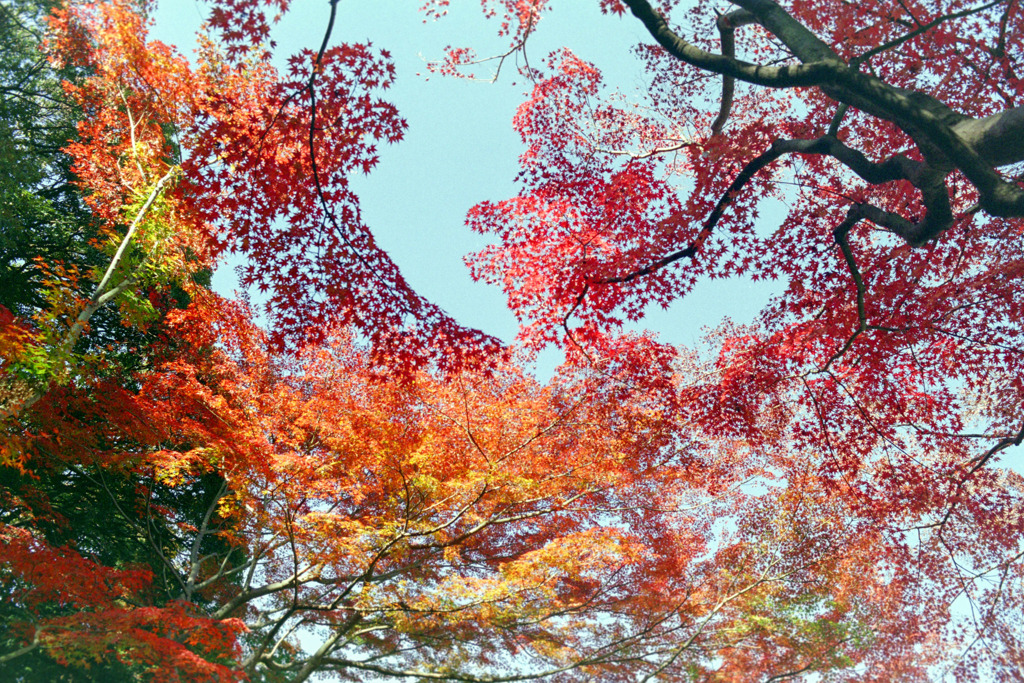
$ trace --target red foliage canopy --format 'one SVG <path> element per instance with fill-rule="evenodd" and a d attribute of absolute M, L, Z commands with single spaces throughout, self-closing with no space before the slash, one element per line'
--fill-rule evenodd
<path fill-rule="evenodd" d="M 68 665 L 120 654 L 126 665 L 190 676 L 265 675 L 303 681 L 315 673 L 505 681 L 549 674 L 563 680 L 774 680 L 818 672 L 847 680 L 1016 679 L 1022 663 L 1024 479 L 998 459 L 1024 440 L 1024 351 L 1021 347 L 1024 126 L 1024 12 L 1016 0 L 841 4 L 741 0 L 725 15 L 705 3 L 602 2 L 605 12 L 635 15 L 657 44 L 640 47 L 650 83 L 627 96 L 605 88 L 600 70 L 564 48 L 526 74 L 534 86 L 513 121 L 524 142 L 517 196 L 475 206 L 468 225 L 498 241 L 470 259 L 474 276 L 504 287 L 527 349 L 560 344 L 568 360 L 548 385 L 537 384 L 494 339 L 462 327 L 410 289 L 362 221 L 348 176 L 373 169 L 377 144 L 399 141 L 405 123 L 379 93 L 392 82 L 388 56 L 361 45 L 329 46 L 336 1 L 322 48 L 294 56 L 284 77 L 269 64 L 267 10 L 248 0 L 217 5 L 195 67 L 145 36 L 145 24 L 134 3 L 71 4 L 54 15 L 49 50 L 88 74 L 67 90 L 87 116 L 68 152 L 90 207 L 110 235 L 110 268 L 90 275 L 52 264 L 53 311 L 30 322 L 0 317 L 7 410 L 3 463 L 28 478 L 71 472 L 135 507 L 118 508 L 167 577 L 165 595 L 146 595 L 146 571 L 107 566 L 40 539 L 59 495 L 26 485 L 6 492 L 0 532 L 11 549 L 0 576 L 17 609 L 0 665 L 39 650 Z M 782 292 L 750 326 L 720 325 L 696 352 L 622 330 L 654 305 L 669 306 L 706 278 L 782 279 Z M 144 292 L 155 308 L 168 281 L 179 283 L 192 302 L 150 323 L 152 362 L 123 386 L 87 365 L 75 376 L 72 349 L 98 307 L 117 300 L 130 311 Z M 243 281 L 270 292 L 273 332 L 256 330 L 246 307 L 219 300 L 190 279 L 232 249 L 250 256 Z M 515 52 L 537 31 L 545 1 L 485 2 Z M 63 558 L 76 569 L 66 586 L 36 564 Z M 439 70 L 453 74 L 471 65 L 460 47 Z M 398 371 L 405 383 L 380 382 L 380 368 Z M 103 472 L 131 483 L 116 496 Z"/>

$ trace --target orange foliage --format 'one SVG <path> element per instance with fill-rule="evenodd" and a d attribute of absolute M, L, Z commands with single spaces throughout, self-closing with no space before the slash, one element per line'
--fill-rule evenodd
<path fill-rule="evenodd" d="M 268 62 L 270 19 L 256 1 L 226 0 L 215 7 L 195 66 L 148 37 L 136 2 L 66 5 L 52 16 L 49 55 L 87 74 L 66 91 L 86 115 L 67 150 L 88 206 L 103 225 L 105 273 L 46 263 L 49 309 L 27 322 L 0 308 L 3 407 L 8 411 L 0 457 L 13 482 L 2 495 L 0 582 L 7 600 L 0 665 L 37 655 L 68 668 L 115 661 L 152 680 L 307 679 L 316 673 L 457 680 L 735 680 L 822 676 L 850 680 L 925 680 L 947 665 L 960 680 L 1013 676 L 1019 664 L 1024 480 L 996 458 L 1023 441 L 1024 357 L 1019 347 L 1021 188 L 978 149 L 960 149 L 963 120 L 1019 109 L 1024 82 L 1015 76 L 1024 18 L 1015 1 L 963 9 L 953 1 L 894 8 L 881 4 L 789 3 L 790 23 L 771 0 L 736 0 L 743 11 L 717 17 L 703 0 L 689 10 L 666 2 L 670 25 L 643 0 L 601 3 L 613 15 L 631 9 L 666 49 L 642 48 L 652 81 L 635 104 L 605 93 L 599 68 L 562 49 L 527 74 L 534 86 L 513 121 L 525 144 L 517 197 L 475 206 L 468 225 L 499 240 L 471 259 L 474 276 L 504 287 L 528 351 L 558 343 L 567 361 L 546 385 L 531 377 L 514 350 L 457 323 L 412 290 L 362 222 L 349 176 L 374 168 L 377 143 L 399 141 L 406 124 L 381 94 L 394 77 L 388 54 L 353 44 L 296 54 L 283 75 Z M 783 280 L 782 292 L 751 326 L 720 325 L 700 354 L 622 329 L 653 305 L 669 306 L 702 280 L 736 276 Z M 116 301 L 148 336 L 150 362 L 121 384 L 100 372 L 74 371 L 73 348 L 97 307 Z M 86 541 L 57 543 L 90 501 L 42 484 L 66 475 L 110 499 L 151 566 L 105 566 Z M 247 305 L 220 299 L 191 280 L 228 251 L 246 254 L 243 282 L 270 293 L 271 333 L 256 328 Z M 546 2 L 483 3 L 518 51 L 536 28 Z M 753 84 L 722 109 L 690 68 Z M 744 30 L 761 67 L 706 57 Z M 768 201 L 783 198 L 787 209 L 770 231 L 755 229 Z M 454 74 L 470 60 L 458 47 L 439 69 Z M 172 282 L 190 299 L 181 309 L 160 298 Z"/>

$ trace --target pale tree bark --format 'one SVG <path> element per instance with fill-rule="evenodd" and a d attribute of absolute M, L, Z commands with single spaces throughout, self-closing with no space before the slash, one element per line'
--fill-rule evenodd
<path fill-rule="evenodd" d="M 120 280 L 116 280 L 117 271 L 121 266 L 142 222 L 150 212 L 154 203 L 179 171 L 175 167 L 167 171 L 154 185 L 127 230 L 101 279 L 62 339 L 53 352 L 60 360 L 69 357 L 75 345 L 87 328 L 91 318 L 99 309 L 113 301 L 137 282 L 140 271 L 149 260 L 148 256 Z M 41 399 L 49 389 L 49 384 L 34 384 L 8 373 L 0 379 L 0 417 L 17 417 Z"/>

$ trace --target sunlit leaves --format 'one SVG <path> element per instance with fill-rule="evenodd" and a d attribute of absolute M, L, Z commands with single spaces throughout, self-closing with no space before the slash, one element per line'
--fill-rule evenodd
<path fill-rule="evenodd" d="M 396 76 L 388 53 L 365 44 L 331 44 L 272 66 L 274 16 L 288 5 L 230 0 L 214 6 L 195 66 L 147 37 L 143 8 L 129 2 L 68 5 L 53 15 L 49 58 L 77 73 L 64 92 L 84 116 L 65 150 L 96 230 L 87 260 L 37 260 L 33 301 L 0 310 L 3 406 L 17 417 L 4 423 L 1 533 L 12 550 L 0 573 L 10 603 L 2 656 L 63 667 L 118 666 L 150 679 L 305 678 L 315 671 L 350 676 L 550 675 L 569 681 L 656 678 L 735 680 L 791 676 L 925 678 L 955 644 L 965 650 L 958 678 L 1005 672 L 1019 652 L 1021 478 L 996 461 L 1021 440 L 1020 219 L 986 216 L 983 187 L 930 137 L 923 118 L 847 92 L 840 80 L 800 89 L 738 88 L 729 111 L 726 80 L 683 66 L 658 48 L 640 48 L 650 79 L 633 94 L 608 88 L 598 67 L 563 49 L 524 74 L 533 85 L 513 122 L 524 144 L 515 197 L 482 202 L 469 214 L 469 227 L 498 240 L 470 259 L 474 276 L 504 288 L 528 353 L 558 343 L 567 360 L 548 384 L 531 378 L 496 340 L 461 326 L 412 290 L 364 223 L 350 178 L 374 170 L 380 145 L 400 142 L 406 123 L 384 95 Z M 951 121 L 1015 108 L 1020 98 L 1019 2 L 970 6 L 956 1 L 899 6 L 789 3 L 790 16 L 818 37 L 832 67 L 846 59 L 891 99 Z M 780 281 L 779 295 L 748 325 L 722 324 L 694 351 L 622 329 L 694 292 L 699 282 L 728 277 Z M 669 27 L 704 50 L 718 51 L 734 29 L 741 57 L 773 68 L 801 53 L 773 22 L 669 2 Z M 145 340 L 145 361 L 111 379 L 104 354 L 75 351 L 96 310 L 110 303 Z M 272 328 L 257 329 L 248 306 L 219 299 L 195 284 L 218 255 L 244 253 L 243 282 L 267 297 Z M 514 53 L 537 30 L 546 2 L 483 2 Z M 906 231 L 936 206 L 936 193 L 952 218 L 918 241 Z M 97 500 L 115 503 L 108 525 L 125 531 L 115 544 L 99 530 Z M 449 74 L 474 65 L 471 51 L 455 47 L 440 69 Z M 837 151 L 783 145 L 820 139 Z M 624 15 L 626 3 L 602 2 L 605 14 Z M 59 561 L 73 575 L 62 584 L 52 565 Z M 970 623 L 949 607 L 967 600 Z"/>

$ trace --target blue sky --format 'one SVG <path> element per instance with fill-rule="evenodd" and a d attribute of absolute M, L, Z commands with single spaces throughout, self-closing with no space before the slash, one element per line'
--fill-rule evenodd
<path fill-rule="evenodd" d="M 474 46 L 480 55 L 498 54 L 508 46 L 506 40 L 497 37 L 498 22 L 484 20 L 477 0 L 456 0 L 449 16 L 438 22 L 425 22 L 417 0 L 341 0 L 333 42 L 369 42 L 392 53 L 397 71 L 397 84 L 388 94 L 410 125 L 404 141 L 382 150 L 380 164 L 371 174 L 356 181 L 365 220 L 412 285 L 463 323 L 512 341 L 518 326 L 498 288 L 472 281 L 462 258 L 487 243 L 464 226 L 465 213 L 479 201 L 504 199 L 515 193 L 514 179 L 522 146 L 511 120 L 528 87 L 508 64 L 496 84 L 427 76 L 426 62 L 442 56 L 446 45 Z M 601 16 L 596 1 L 556 3 L 554 11 L 546 15 L 527 47 L 533 61 L 564 45 L 601 68 L 607 85 L 628 91 L 645 81 L 630 48 L 650 38 L 634 18 Z M 751 321 L 773 295 L 772 285 L 736 279 L 703 282 L 685 299 L 664 310 L 651 311 L 641 324 L 665 341 L 692 346 L 700 341 L 702 327 L 717 325 L 726 315 L 740 324 Z M 295 0 L 292 9 L 275 31 L 280 61 L 300 48 L 318 48 L 330 9 L 326 0 Z M 190 54 L 193 34 L 208 10 L 199 0 L 163 0 L 157 8 L 154 36 Z M 536 373 L 542 378 L 550 375 L 560 356 L 550 351 L 539 358 Z M 214 284 L 225 295 L 235 286 L 229 267 L 219 270 Z M 1004 451 L 1001 462 L 1021 472 L 1020 448 Z M 763 228 L 772 228 L 782 218 L 770 210 L 762 214 Z M 963 598 L 953 608 L 967 614 Z"/>
<path fill-rule="evenodd" d="M 514 179 L 522 146 L 511 120 L 528 87 L 508 63 L 495 84 L 428 75 L 426 61 L 442 57 L 446 45 L 473 46 L 481 56 L 504 52 L 508 40 L 497 36 L 498 22 L 485 20 L 476 0 L 457 2 L 441 21 L 425 21 L 415 1 L 387 0 L 360 3 L 342 0 L 333 36 L 333 42 L 369 42 L 392 53 L 397 71 L 397 83 L 387 94 L 410 124 L 404 141 L 382 150 L 380 164 L 370 175 L 355 180 L 366 222 L 415 288 L 464 323 L 512 341 L 518 326 L 498 288 L 472 281 L 462 258 L 485 245 L 485 238 L 471 233 L 463 224 L 468 209 L 480 201 L 505 199 L 515 193 Z M 527 45 L 531 60 L 540 60 L 563 45 L 602 68 L 607 85 L 628 91 L 644 81 L 639 63 L 632 55 L 631 46 L 650 39 L 636 19 L 601 15 L 596 2 L 559 3 L 545 17 Z M 690 345 L 697 342 L 703 325 L 716 325 L 726 314 L 738 322 L 749 322 L 769 298 L 771 289 L 745 281 L 709 281 L 666 311 L 652 311 L 641 325 L 658 332 L 662 340 Z M 275 31 L 279 61 L 302 47 L 319 47 L 330 9 L 327 1 L 297 0 Z M 185 54 L 191 54 L 193 34 L 209 9 L 198 0 L 165 0 L 156 8 L 154 37 L 177 46 Z M 214 283 L 225 294 L 235 286 L 230 268 L 221 268 Z M 540 359 L 538 372 L 546 375 L 557 359 L 552 353 Z"/>

